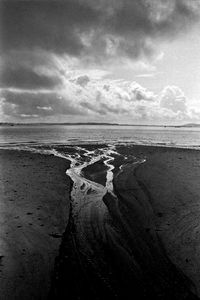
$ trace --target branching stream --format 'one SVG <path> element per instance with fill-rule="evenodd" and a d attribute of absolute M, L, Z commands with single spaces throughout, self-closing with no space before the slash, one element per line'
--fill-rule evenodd
<path fill-rule="evenodd" d="M 55 279 L 52 285 L 52 299 L 92 300 L 107 299 L 111 300 L 154 299 L 192 299 L 198 299 L 191 292 L 191 283 L 170 260 L 166 253 L 156 229 L 154 210 L 150 198 L 150 193 L 142 182 L 138 181 L 136 174 L 137 166 L 145 162 L 145 158 L 138 159 L 131 154 L 123 155 L 119 154 L 114 145 L 100 146 L 91 145 L 85 146 L 58 146 L 52 147 L 30 148 L 20 149 L 46 154 L 51 154 L 71 161 L 70 167 L 66 172 L 73 182 L 71 193 L 71 213 L 69 222 L 63 238 L 55 269 Z M 95 180 L 98 167 L 104 180 L 102 181 Z M 88 173 L 93 176 L 86 176 L 86 168 Z M 103 181 L 105 184 L 98 183 Z"/>

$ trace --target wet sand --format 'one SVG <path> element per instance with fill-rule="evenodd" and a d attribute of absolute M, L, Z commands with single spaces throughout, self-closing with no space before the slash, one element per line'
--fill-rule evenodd
<path fill-rule="evenodd" d="M 9 150 L 0 150 L 0 299 L 4 300 L 19 299 L 46 299 L 49 292 L 54 265 L 55 258 L 58 254 L 61 241 L 62 235 L 65 230 L 69 214 L 69 192 L 71 183 L 70 179 L 66 176 L 65 172 L 69 165 L 69 161 L 52 156 L 43 155 Z"/>
<path fill-rule="evenodd" d="M 2 256 L 0 267 L 0 289 L 1 299 L 45 299 L 49 291 L 54 262 L 61 244 L 55 266 L 49 299 L 79 299 L 83 300 L 108 299 L 160 299 L 164 300 L 197 299 L 200 294 L 200 274 L 199 270 L 200 240 L 200 152 L 194 150 L 174 149 L 158 147 L 132 146 L 119 146 L 115 148 L 120 155 L 113 154 L 114 174 L 114 189 L 116 196 L 108 192 L 102 200 L 101 193 L 91 189 L 89 181 L 82 185 L 81 178 L 77 177 L 80 182 L 80 188 L 75 195 L 79 198 L 85 190 L 85 199 L 76 199 L 68 221 L 70 209 L 69 199 L 71 180 L 65 173 L 69 166 L 69 161 L 57 157 L 22 152 L 1 150 L 0 155 L 1 172 L 0 177 L 1 211 L 0 215 L 1 227 L 0 247 Z M 106 170 L 101 160 L 83 170 L 86 178 L 105 185 Z M 88 151 L 102 146 L 88 146 Z M 142 164 L 136 162 L 145 158 L 146 162 Z"/>
<path fill-rule="evenodd" d="M 182 242 L 182 238 L 185 234 L 193 236 L 193 217 L 189 218 L 184 226 L 173 226 L 169 232 L 171 218 L 177 221 L 176 214 L 182 214 L 180 202 L 186 203 L 184 208 L 189 216 L 192 212 L 191 199 L 196 195 L 196 206 L 199 201 L 199 189 L 198 184 L 200 177 L 200 172 L 198 162 L 200 158 L 200 153 L 196 151 L 166 148 L 135 146 L 120 146 L 116 150 L 123 155 L 116 157 L 114 163 L 115 167 L 114 188 L 117 197 L 107 192 L 102 201 L 94 197 L 94 203 L 89 195 L 78 207 L 79 215 L 71 223 L 62 242 L 60 256 L 57 262 L 56 271 L 56 280 L 53 288 L 52 299 L 66 299 L 69 293 L 73 293 L 72 299 L 172 299 L 197 299 L 198 291 L 197 283 L 192 275 L 194 271 L 196 280 L 200 279 L 194 265 L 188 268 L 191 272 L 187 271 L 185 267 L 198 251 L 198 243 L 190 238 L 190 249 L 188 253 Z M 135 157 L 148 160 L 143 164 L 136 164 Z M 161 230 L 164 218 L 165 226 Z M 182 175 L 184 182 L 179 180 Z M 176 215 L 172 214 L 175 209 Z M 184 175 L 187 169 L 187 176 Z M 155 197 L 155 202 L 151 199 Z M 180 237 L 176 243 L 178 235 Z"/>
<path fill-rule="evenodd" d="M 123 242 L 129 250 L 129 266 L 135 261 L 139 270 L 135 268 L 131 271 L 134 274 L 142 275 L 143 288 L 150 286 L 150 290 L 146 293 L 153 293 L 155 299 L 189 299 L 194 296 L 187 292 L 191 291 L 199 297 L 199 281 L 200 277 L 199 270 L 199 252 L 200 238 L 197 231 L 200 227 L 199 215 L 200 195 L 199 181 L 200 183 L 200 153 L 197 151 L 152 147 L 141 147 L 119 147 L 118 151 L 124 155 L 129 155 L 133 152 L 137 157 L 146 158 L 146 163 L 139 164 L 134 167 L 128 163 L 124 167 L 123 172 L 117 174 L 114 180 L 114 185 L 118 198 L 117 207 L 113 209 L 113 204 L 107 199 L 107 204 L 113 217 L 120 225 L 127 237 Z M 138 297 L 145 297 L 140 290 Z M 128 281 L 126 277 L 127 268 L 125 268 L 124 277 Z M 131 261 L 131 255 L 135 258 Z"/>
<path fill-rule="evenodd" d="M 106 175 L 107 169 L 105 165 L 104 164 L 103 159 L 83 169 L 84 177 L 90 180 L 101 184 L 105 186 L 106 182 Z"/>
<path fill-rule="evenodd" d="M 147 196 L 153 209 L 156 229 L 158 235 L 162 241 L 168 256 L 175 265 L 193 282 L 196 293 L 200 298 L 200 183 L 200 152 L 198 151 L 172 149 L 171 151 L 162 150 L 157 152 L 150 149 L 151 153 L 148 156 L 147 162 L 139 167 L 135 172 L 135 176 L 141 188 Z"/>

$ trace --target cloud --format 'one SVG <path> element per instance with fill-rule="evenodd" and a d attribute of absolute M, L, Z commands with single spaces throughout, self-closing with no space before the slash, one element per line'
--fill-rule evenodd
<path fill-rule="evenodd" d="M 151 79 L 156 77 L 158 75 L 163 73 L 161 72 L 156 72 L 154 73 L 149 73 L 139 74 L 134 77 L 139 78 L 146 78 L 144 79 L 148 78 L 146 79 L 150 78 Z"/>
<path fill-rule="evenodd" d="M 111 122 L 132 123 L 176 123 L 196 120 L 200 120 L 200 112 L 189 107 L 183 92 L 177 86 L 166 86 L 158 95 L 146 89 L 137 83 L 123 80 L 99 79 L 89 77 L 89 82 L 85 85 L 81 85 L 77 84 L 77 78 L 82 78 L 82 74 L 74 80 L 74 76 L 64 81 L 65 88 L 54 91 L 31 91 L 4 89 L 1 92 L 0 110 L 4 116 L 12 120 L 13 118 L 19 121 L 23 119 L 48 121 L 49 120 L 59 122 L 62 118 L 66 117 L 72 121 L 85 121 L 94 120 Z"/>
<path fill-rule="evenodd" d="M 155 96 L 152 92 L 148 91 L 135 82 L 131 82 L 115 80 L 93 80 L 91 79 L 89 84 L 83 89 L 79 91 L 80 105 L 85 108 L 90 112 L 96 113 L 96 114 L 117 116 L 124 115 L 124 117 L 131 114 L 134 110 L 135 106 L 139 103 L 144 104 L 148 103 L 155 101 Z"/>
<path fill-rule="evenodd" d="M 55 90 L 40 91 L 36 90 L 28 91 L 21 89 L 16 90 L 10 89 L 2 89 L 2 96 L 3 100 L 2 108 L 5 115 L 12 116 L 20 118 L 21 117 L 34 115 L 39 117 L 43 117 L 63 115 L 74 115 L 103 116 L 112 117 L 123 115 L 125 116 L 131 114 L 134 110 L 136 103 L 140 103 L 144 106 L 146 102 L 151 102 L 155 100 L 155 96 L 152 92 L 148 91 L 135 82 L 125 82 L 127 81 L 100 79 L 90 78 L 85 75 L 81 75 L 75 78 L 64 79 L 62 88 Z"/>
<path fill-rule="evenodd" d="M 188 112 L 187 111 L 186 99 L 183 92 L 178 87 L 174 86 L 168 86 L 166 87 L 165 87 L 161 94 L 160 99 L 160 107 L 168 109 L 175 113 L 179 112 L 184 113 Z"/>
<path fill-rule="evenodd" d="M 61 71 L 56 63 L 55 59 L 52 54 L 48 54 L 42 51 L 17 51 L 15 50 L 0 56 L 0 88 L 11 88 L 29 90 L 39 90 L 43 89 L 50 90 L 62 85 L 62 78 Z"/>
<path fill-rule="evenodd" d="M 140 100 L 149 101 L 154 101 L 155 99 L 155 94 L 150 91 L 146 91 L 148 90 L 142 87 L 138 84 L 134 82 L 135 83 L 132 83 L 129 90 L 130 90 L 131 96 L 131 100 L 134 101 L 142 101 Z"/>
<path fill-rule="evenodd" d="M 87 113 L 74 103 L 68 99 L 56 93 L 42 93 L 20 92 L 16 92 L 5 90 L 2 93 L 2 98 L 3 100 L 1 106 L 3 111 L 5 115 L 17 117 L 20 119 L 20 117 L 31 116 L 43 117 L 63 115 L 69 116 L 70 115 L 83 115 Z"/>
<path fill-rule="evenodd" d="M 51 106 L 37 106 L 37 109 L 41 110 L 52 111 L 53 110 Z"/>
<path fill-rule="evenodd" d="M 154 41 L 158 39 L 170 39 L 186 29 L 198 19 L 199 15 L 199 1 L 189 0 L 118 0 L 112 1 L 98 0 L 94 1 L 88 0 L 61 0 L 55 1 L 51 0 L 31 1 L 11 1 L 3 0 L 1 3 L 1 49 L 4 53 L 12 50 L 33 49 L 42 49 L 53 53 L 62 54 L 85 58 L 88 60 L 104 61 L 113 57 L 123 56 L 133 58 L 144 57 L 153 55 L 155 49 L 154 45 Z"/>
<path fill-rule="evenodd" d="M 1 5 L 2 15 L 1 19 L 2 25 L 2 47 L 4 50 L 17 49 L 26 49 L 39 48 L 58 53 L 64 53 L 66 52 L 73 55 L 79 55 L 82 49 L 83 45 L 82 45 L 78 31 L 79 29 L 86 30 L 89 23 L 90 27 L 98 19 L 98 15 L 85 3 L 81 4 L 80 1 L 67 1 L 45 1 L 1 1 Z"/>
<path fill-rule="evenodd" d="M 1 74 L 0 81 L 0 87 L 6 88 L 5 87 L 24 89 L 46 89 L 53 88 L 57 86 L 62 83 L 62 82 L 59 77 L 55 76 L 48 76 L 43 74 L 39 74 L 32 69 L 31 69 L 26 68 L 21 66 L 17 68 L 13 67 L 8 67 L 3 70 Z"/>
<path fill-rule="evenodd" d="M 87 85 L 88 83 L 89 81 L 90 83 L 90 78 L 86 75 L 82 75 L 84 76 L 80 76 L 76 79 L 76 83 L 81 86 L 83 87 Z"/>

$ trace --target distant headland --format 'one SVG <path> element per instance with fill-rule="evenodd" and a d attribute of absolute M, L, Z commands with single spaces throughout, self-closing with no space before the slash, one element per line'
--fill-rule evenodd
<path fill-rule="evenodd" d="M 129 126 L 138 127 L 167 127 L 180 128 L 184 127 L 185 128 L 196 128 L 194 127 L 200 128 L 200 124 L 192 123 L 177 125 L 149 124 L 132 124 L 120 123 L 94 122 L 75 122 L 77 123 L 72 122 L 52 123 L 43 122 L 31 123 L 24 123 L 18 122 L 20 123 L 10 122 L 0 122 L 0 126 L 57 126 L 83 126 L 124 126 L 131 127 Z"/>

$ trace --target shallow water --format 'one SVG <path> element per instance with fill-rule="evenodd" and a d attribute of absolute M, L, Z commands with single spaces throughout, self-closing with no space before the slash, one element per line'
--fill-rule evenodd
<path fill-rule="evenodd" d="M 69 145 L 91 143 L 129 143 L 149 145 L 159 145 L 176 146 L 194 148 L 200 148 L 200 128 L 181 128 L 163 127 L 121 126 L 99 126 L 95 125 L 75 126 L 62 126 L 58 125 L 44 126 L 32 126 L 0 126 L 0 145 L 4 145 L 8 144 L 11 145 L 18 143 L 39 144 L 67 144 Z"/>

